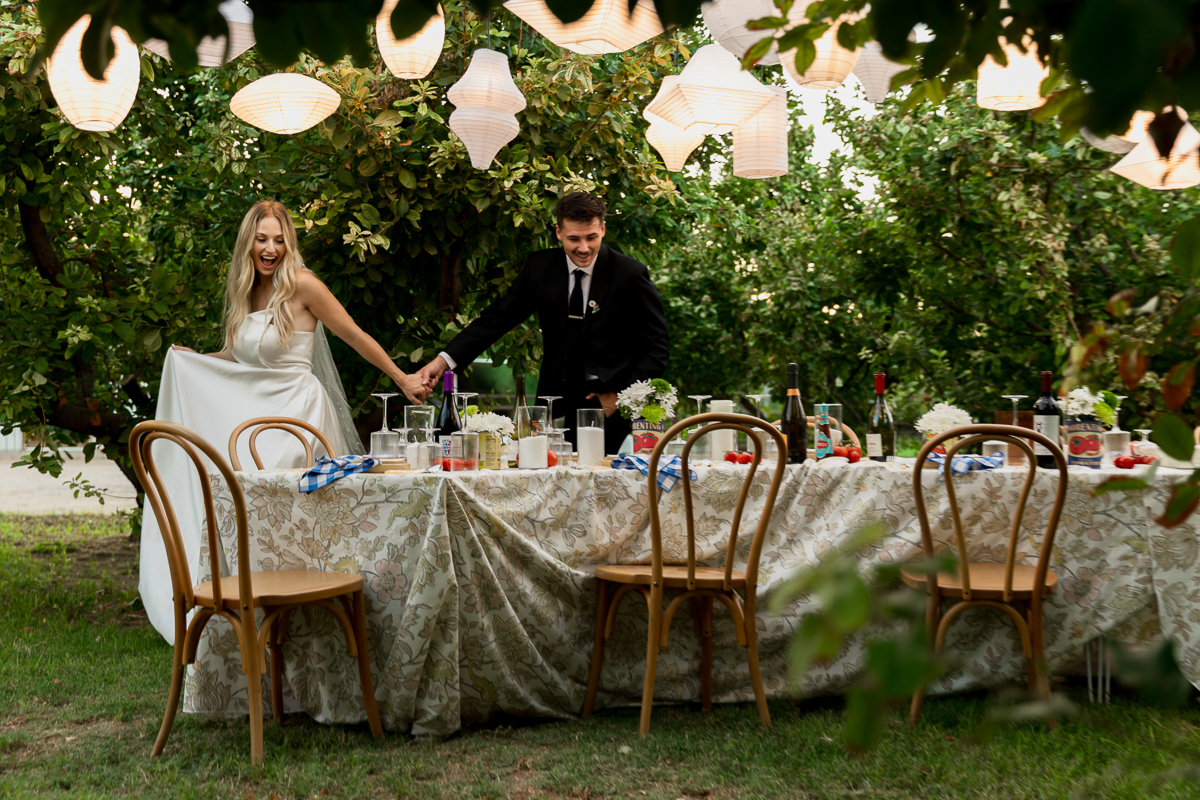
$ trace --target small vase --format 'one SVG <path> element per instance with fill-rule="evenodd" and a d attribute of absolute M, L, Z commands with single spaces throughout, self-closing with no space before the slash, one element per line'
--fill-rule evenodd
<path fill-rule="evenodd" d="M 479 436 L 480 440 L 479 469 L 501 469 L 502 440 L 498 433 L 481 432 Z"/>
<path fill-rule="evenodd" d="M 954 437 L 945 440 L 931 451 L 941 455 L 946 455 L 946 446 L 953 446 L 958 441 L 959 437 Z M 939 434 L 930 432 L 926 434 L 926 441 L 932 439 Z"/>
<path fill-rule="evenodd" d="M 639 417 L 632 419 L 632 432 L 635 454 L 650 454 L 665 431 L 665 426 L 663 422 L 652 423 Z"/>
<path fill-rule="evenodd" d="M 1087 467 L 1097 469 L 1102 466 L 1103 449 L 1102 444 L 1103 425 L 1093 416 L 1079 415 L 1066 420 L 1064 434 L 1069 465 Z"/>

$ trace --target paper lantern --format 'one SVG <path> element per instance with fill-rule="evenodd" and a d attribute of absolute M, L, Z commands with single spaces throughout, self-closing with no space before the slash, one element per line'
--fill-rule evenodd
<path fill-rule="evenodd" d="M 701 133 L 691 133 L 675 125 L 650 111 L 648 106 L 643 112 L 643 117 L 651 123 L 646 135 L 647 140 L 659 153 L 667 170 L 673 172 L 679 172 L 692 152 L 704 141 L 705 135 Z M 679 80 L 679 76 L 671 75 L 663 78 L 658 95 L 670 91 Z"/>
<path fill-rule="evenodd" d="M 652 0 L 640 0 L 633 7 L 631 15 L 628 0 L 596 0 L 584 16 L 574 22 L 565 24 L 558 19 L 543 0 L 508 0 L 504 6 L 531 26 L 547 39 L 560 47 L 579 54 L 596 55 L 623 52 L 662 33 L 664 29 L 654 8 Z"/>
<path fill-rule="evenodd" d="M 1154 112 L 1139 110 L 1134 113 L 1129 129 L 1123 134 L 1104 137 L 1098 137 L 1086 128 L 1081 129 L 1080 134 L 1091 145 L 1107 152 L 1122 154 L 1129 152 L 1139 143 L 1147 137 L 1149 124 L 1155 117 Z M 1177 109 L 1182 120 L 1187 121 L 1187 115 L 1181 109 Z"/>
<path fill-rule="evenodd" d="M 750 74 L 742 69 L 738 59 L 718 44 L 710 44 L 697 49 L 673 85 L 656 96 L 646 110 L 692 134 L 715 134 L 728 133 L 766 105 L 775 95 Z"/>
<path fill-rule="evenodd" d="M 842 23 L 855 21 L 856 17 L 852 15 L 845 15 L 834 21 L 827 31 L 814 41 L 816 55 L 811 65 L 802 73 L 797 72 L 795 62 L 796 52 L 795 48 L 779 55 L 785 71 L 794 83 L 805 88 L 827 90 L 835 88 L 842 84 L 855 66 L 858 58 L 859 50 L 847 50 L 837 42 L 837 33 Z M 812 3 L 799 0 L 792 8 L 787 16 L 794 24 L 806 21 L 805 11 Z"/>
<path fill-rule="evenodd" d="M 104 81 L 96 81 L 85 70 L 80 54 L 83 36 L 90 22 L 90 16 L 84 14 L 60 40 L 49 60 L 47 67 L 47 76 L 51 91 L 66 119 L 76 128 L 89 131 L 110 131 L 116 128 L 128 114 L 135 100 L 140 79 L 140 57 L 136 46 L 123 29 L 113 26 L 111 32 L 116 51 L 104 73 Z"/>
<path fill-rule="evenodd" d="M 713 39 L 740 60 L 753 45 L 763 38 L 773 36 L 770 30 L 750 30 L 747 26 L 748 21 L 776 16 L 778 12 L 771 0 L 716 0 L 703 4 L 701 13 Z M 776 46 L 772 44 L 766 55 L 759 60 L 759 64 L 770 65 L 779 64 L 780 60 Z"/>
<path fill-rule="evenodd" d="M 340 95 L 324 83 L 304 75 L 295 73 L 276 73 L 256 80 L 239 90 L 230 101 L 231 111 L 241 119 L 258 128 L 280 134 L 295 134 L 316 125 L 335 111 L 340 105 Z"/>
<path fill-rule="evenodd" d="M 1027 51 L 1023 54 L 1016 45 L 1003 41 L 1002 48 L 1008 62 L 1007 66 L 1001 66 L 989 55 L 985 57 L 978 70 L 977 87 L 977 104 L 986 109 L 1006 111 L 1029 110 L 1040 107 L 1045 101 L 1040 94 L 1040 84 L 1049 74 L 1048 68 L 1043 66 L 1038 57 L 1036 46 L 1032 40 L 1027 37 L 1024 42 Z"/>
<path fill-rule="evenodd" d="M 1111 171 L 1148 188 L 1159 190 L 1190 188 L 1200 183 L 1200 133 L 1190 123 L 1185 123 L 1184 127 L 1180 130 L 1168 158 L 1161 158 L 1152 137 L 1147 136 L 1116 164 Z"/>
<path fill-rule="evenodd" d="M 419 32 L 403 40 L 396 40 L 391 31 L 390 16 L 399 0 L 386 0 L 376 22 L 377 43 L 383 60 L 392 74 L 399 78 L 412 79 L 423 78 L 429 74 L 440 57 L 445 39 L 445 24 L 443 10 L 439 4 L 436 13 Z"/>
<path fill-rule="evenodd" d="M 881 45 L 876 40 L 865 44 L 861 49 L 856 63 L 852 71 L 862 83 L 868 101 L 877 104 L 882 103 L 890 90 L 892 77 L 908 69 L 907 65 L 897 63 L 883 56 Z"/>
<path fill-rule="evenodd" d="M 201 38 L 196 48 L 199 64 L 205 67 L 218 67 L 233 60 L 254 46 L 253 20 L 254 16 L 252 10 L 240 0 L 225 0 L 217 9 L 226 22 L 229 29 L 230 46 L 226 59 L 226 36 Z M 143 47 L 165 58 L 170 58 L 168 43 L 162 39 L 152 38 L 141 43 Z"/>
<path fill-rule="evenodd" d="M 473 168 L 484 170 L 489 168 L 500 149 L 518 135 L 520 129 L 514 115 L 526 107 L 525 99 L 512 78 L 507 58 L 499 52 L 488 49 L 478 49 L 473 55 L 471 61 L 461 79 L 448 89 L 447 97 L 456 107 L 449 120 L 449 127 L 466 145 Z"/>
<path fill-rule="evenodd" d="M 734 129 L 732 150 L 733 172 L 735 176 L 747 178 L 765 178 L 782 176 L 788 173 L 788 148 L 787 133 L 788 123 L 787 92 L 783 87 L 770 86 L 769 89 L 776 97 L 742 125 Z"/>

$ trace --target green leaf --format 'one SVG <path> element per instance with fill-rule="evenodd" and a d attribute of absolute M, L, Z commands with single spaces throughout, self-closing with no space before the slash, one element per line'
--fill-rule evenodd
<path fill-rule="evenodd" d="M 364 177 L 369 177 L 374 175 L 379 172 L 380 166 L 379 162 L 375 158 L 370 158 L 360 162 L 358 172 Z"/>
<path fill-rule="evenodd" d="M 413 173 L 406 169 L 402 168 L 397 171 L 397 177 L 403 187 L 411 190 L 416 188 L 416 179 Z"/>
<path fill-rule="evenodd" d="M 1137 477 L 1114 476 L 1109 478 L 1097 486 L 1092 492 L 1093 496 L 1099 496 L 1114 491 L 1127 492 L 1144 490 L 1150 488 L 1150 484 L 1141 478 Z"/>
<path fill-rule="evenodd" d="M 1171 248 L 1171 261 L 1177 271 L 1185 282 L 1191 283 L 1200 279 L 1200 215 L 1183 223 L 1176 232 Z"/>
<path fill-rule="evenodd" d="M 371 124 L 372 126 L 390 128 L 402 124 L 403 118 L 400 113 L 394 110 L 386 110 L 375 117 Z"/>
<path fill-rule="evenodd" d="M 1184 461 L 1190 461 L 1193 455 L 1194 449 L 1193 432 L 1183 420 L 1171 413 L 1161 413 L 1154 422 L 1152 432 L 1152 441 L 1159 445 L 1165 454 L 1172 458 Z"/>

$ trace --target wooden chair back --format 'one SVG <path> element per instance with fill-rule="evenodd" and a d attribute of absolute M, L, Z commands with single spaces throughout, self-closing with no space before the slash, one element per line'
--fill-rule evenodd
<path fill-rule="evenodd" d="M 914 495 L 925 555 L 931 559 L 935 553 L 922 482 L 925 464 L 936 447 L 951 439 L 959 439 L 946 448 L 944 476 L 955 539 L 963 601 L 971 600 L 967 544 L 953 480 L 953 471 L 949 466 L 954 455 L 961 449 L 986 440 L 1003 441 L 1022 450 L 1028 460 L 1028 470 L 1013 517 L 1005 560 L 1005 580 L 1003 600 L 1010 603 L 1013 598 L 1013 575 L 1023 515 L 1038 469 L 1034 452 L 1025 439 L 1044 445 L 1054 456 L 1059 475 L 1054 503 L 1048 519 L 1036 566 L 1033 585 L 1034 601 L 1039 601 L 1043 591 L 1057 527 L 1064 504 L 1068 481 L 1067 461 L 1058 444 L 1042 434 L 1026 428 L 994 424 L 980 424 L 954 428 L 928 440 L 918 454 L 914 469 Z M 937 594 L 937 573 L 931 572 L 928 577 L 929 592 Z"/>
<path fill-rule="evenodd" d="M 268 430 L 282 430 L 295 436 L 303 445 L 306 455 L 306 467 L 312 467 L 315 459 L 313 449 L 303 431 L 311 433 L 325 449 L 327 455 L 333 459 L 337 454 L 329 441 L 320 430 L 306 421 L 294 418 L 269 416 L 249 419 L 237 426 L 230 437 L 228 449 L 230 461 L 235 472 L 242 469 L 237 452 L 237 444 L 242 433 L 249 428 L 253 428 L 249 440 L 249 449 L 257 469 L 264 469 L 263 463 L 256 449 L 256 442 L 259 435 Z"/>
<path fill-rule="evenodd" d="M 719 430 L 733 430 L 745 433 L 755 449 L 747 476 L 741 487 L 734 511 L 725 560 L 723 587 L 727 592 L 732 590 L 732 574 L 737 546 L 737 535 L 748 494 L 763 455 L 763 440 L 753 432 L 756 428 L 767 432 L 774 439 L 778 454 L 787 454 L 786 441 L 778 430 L 766 421 L 746 415 L 727 413 L 705 413 L 678 421 L 665 432 L 650 455 L 648 477 L 648 497 L 650 509 L 652 560 L 652 579 L 655 585 L 662 585 L 663 560 L 659 512 L 657 475 L 659 462 L 669 441 L 688 428 L 699 425 L 698 430 L 686 442 L 681 456 L 682 482 L 685 504 L 687 543 L 687 590 L 695 590 L 696 549 L 692 491 L 689 463 L 691 449 L 700 436 Z M 752 619 L 759 557 L 765 535 L 786 468 L 786 458 L 780 457 L 777 461 L 761 517 L 752 540 L 746 571 L 745 603 L 747 619 Z"/>
<path fill-rule="evenodd" d="M 220 453 L 200 435 L 181 425 L 166 421 L 148 420 L 138 424 L 131 433 L 129 443 L 134 469 L 145 493 L 146 500 L 156 517 L 168 557 L 174 596 L 183 599 L 185 612 L 195 606 L 194 584 L 174 507 L 156 464 L 152 446 L 157 440 L 164 440 L 180 447 L 191 460 L 196 469 L 204 503 L 210 559 L 212 565 L 215 606 L 221 608 L 222 601 L 221 578 L 222 549 L 217 529 L 217 518 L 207 468 L 200 454 L 205 455 L 222 475 L 233 499 L 237 528 L 237 553 L 239 596 L 247 604 L 251 596 L 251 569 L 248 542 L 248 518 L 244 495 L 231 467 Z M 243 614 L 248 620 L 253 631 L 253 614 Z"/>

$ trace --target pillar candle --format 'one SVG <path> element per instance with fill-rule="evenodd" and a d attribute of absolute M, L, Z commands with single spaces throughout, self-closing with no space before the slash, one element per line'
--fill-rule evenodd
<path fill-rule="evenodd" d="M 520 439 L 518 444 L 519 465 L 520 469 L 544 469 L 548 467 L 548 438 L 544 435 L 530 436 Z"/>
<path fill-rule="evenodd" d="M 604 429 L 596 427 L 582 427 L 577 429 L 578 466 L 591 466 L 600 464 L 604 454 Z"/>
<path fill-rule="evenodd" d="M 732 430 L 719 430 L 706 435 L 710 440 L 710 456 L 715 462 L 723 459 L 725 453 L 736 450 L 736 432 Z M 723 400 L 717 399 L 709 402 L 709 411 L 713 413 L 734 413 L 734 407 L 733 400 Z"/>

